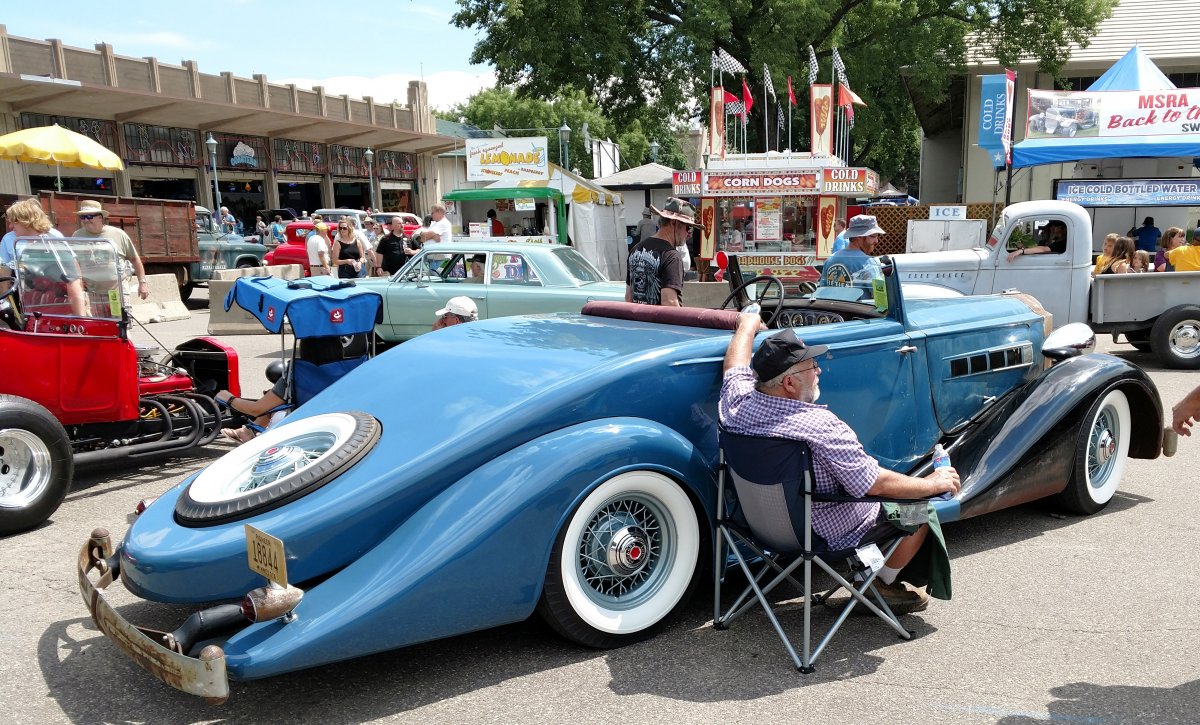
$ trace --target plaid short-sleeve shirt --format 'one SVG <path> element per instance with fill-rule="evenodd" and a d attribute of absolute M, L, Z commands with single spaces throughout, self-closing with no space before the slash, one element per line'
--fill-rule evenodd
<path fill-rule="evenodd" d="M 741 365 L 725 372 L 719 400 L 719 412 L 722 425 L 733 433 L 800 440 L 808 444 L 812 454 L 816 490 L 820 493 L 863 496 L 874 484 L 881 470 L 878 462 L 866 453 L 853 430 L 824 406 L 763 394 L 755 389 L 756 378 L 751 368 Z M 813 505 L 813 529 L 834 549 L 853 547 L 877 523 L 880 507 L 878 503 L 843 503 L 826 502 Z"/>

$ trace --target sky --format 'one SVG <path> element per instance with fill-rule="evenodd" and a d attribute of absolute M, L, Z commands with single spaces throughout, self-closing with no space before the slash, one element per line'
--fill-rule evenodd
<path fill-rule="evenodd" d="M 113 0 L 103 5 L 75 0 L 55 0 L 51 3 L 6 3 L 0 17 L 9 35 L 37 39 L 59 39 L 69 46 L 92 49 L 96 43 L 109 42 L 116 54 L 133 57 L 156 56 L 160 62 L 177 64 L 184 60 L 195 60 L 201 72 L 215 74 L 225 71 L 247 78 L 261 72 L 271 83 L 294 83 L 303 88 L 321 85 L 332 95 L 371 96 L 379 103 L 407 102 L 407 82 L 423 78 L 428 85 L 430 105 L 445 110 L 495 82 L 491 66 L 469 64 L 477 32 L 454 27 L 449 20 L 458 7 L 454 0 L 345 0 L 341 2 L 317 2 L 310 0 L 205 0 L 198 2 Z"/>

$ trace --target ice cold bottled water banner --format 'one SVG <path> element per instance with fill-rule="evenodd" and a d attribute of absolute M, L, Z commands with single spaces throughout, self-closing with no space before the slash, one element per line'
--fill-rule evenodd
<path fill-rule="evenodd" d="M 1075 136 L 1118 137 L 1133 136 L 1194 136 L 1200 138 L 1200 88 L 1183 88 L 1174 90 L 1144 92 L 1138 91 L 1079 92 L 1028 90 L 1029 105 L 1026 138 L 1064 138 Z"/>
<path fill-rule="evenodd" d="M 1129 206 L 1200 206 L 1200 179 L 1179 179 L 1070 180 L 1057 181 L 1055 198 L 1064 201 L 1070 201 L 1086 207 Z"/>

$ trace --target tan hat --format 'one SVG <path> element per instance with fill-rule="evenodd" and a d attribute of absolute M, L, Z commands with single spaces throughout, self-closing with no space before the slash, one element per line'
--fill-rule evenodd
<path fill-rule="evenodd" d="M 100 214 L 106 221 L 110 214 L 102 208 L 100 202 L 93 200 L 82 200 L 76 214 L 78 216 L 88 214 Z"/>
<path fill-rule="evenodd" d="M 675 197 L 669 198 L 661 211 L 651 205 L 650 209 L 662 218 L 672 220 L 679 221 L 687 225 L 701 229 L 703 225 L 696 222 L 696 210 L 689 202 Z"/>

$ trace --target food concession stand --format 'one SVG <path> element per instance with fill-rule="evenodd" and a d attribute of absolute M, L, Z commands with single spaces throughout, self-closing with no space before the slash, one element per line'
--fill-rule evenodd
<path fill-rule="evenodd" d="M 742 272 L 777 276 L 785 283 L 813 282 L 819 277 L 815 265 L 830 256 L 835 237 L 834 220 L 845 217 L 848 200 L 875 195 L 879 184 L 878 173 L 868 168 L 843 166 L 835 156 L 770 152 L 755 154 L 728 154 L 723 158 L 710 158 L 704 170 L 677 172 L 673 190 L 677 196 L 700 197 L 700 218 L 703 224 L 700 258 L 712 260 L 720 250 L 737 257 Z"/>

